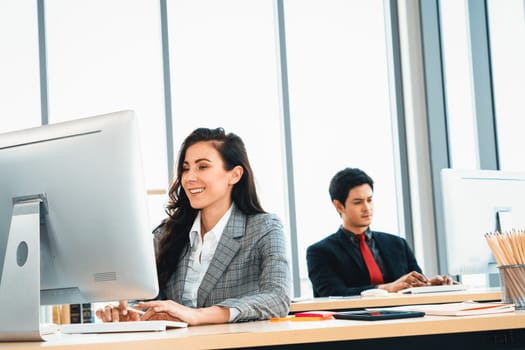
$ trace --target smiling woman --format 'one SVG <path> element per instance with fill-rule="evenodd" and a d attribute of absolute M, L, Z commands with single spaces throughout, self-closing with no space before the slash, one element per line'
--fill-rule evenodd
<path fill-rule="evenodd" d="M 147 309 L 141 320 L 160 319 L 183 321 L 191 325 L 258 320 L 285 316 L 289 311 L 291 281 L 282 223 L 277 217 L 262 210 L 257 194 L 253 174 L 243 141 L 233 133 L 226 134 L 222 128 L 213 129 L 199 128 L 192 132 L 182 144 L 176 170 L 176 176 L 169 190 L 168 216 L 155 231 L 157 246 L 157 266 L 161 291 L 156 301 L 138 303 L 136 308 Z M 121 302 L 119 306 L 97 311 L 97 315 L 105 321 L 124 320 L 138 320 L 138 313 L 129 311 L 125 302 Z"/>
<path fill-rule="evenodd" d="M 243 166 L 237 165 L 230 169 L 227 169 L 219 153 L 212 142 L 202 141 L 194 144 L 187 149 L 185 159 L 183 165 L 181 183 L 193 209 L 202 209 L 201 220 L 201 226 L 202 232 L 208 232 L 219 220 L 231 205 L 232 201 L 231 196 L 233 185 L 239 181 L 243 174 Z M 202 221 L 205 217 L 208 223 Z"/>

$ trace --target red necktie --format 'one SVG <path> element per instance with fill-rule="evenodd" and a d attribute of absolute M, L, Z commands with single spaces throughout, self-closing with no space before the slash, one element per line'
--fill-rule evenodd
<path fill-rule="evenodd" d="M 356 235 L 359 241 L 359 244 L 362 256 L 369 272 L 371 284 L 383 284 L 383 276 L 380 269 L 376 262 L 374 257 L 365 240 L 365 233 Z"/>

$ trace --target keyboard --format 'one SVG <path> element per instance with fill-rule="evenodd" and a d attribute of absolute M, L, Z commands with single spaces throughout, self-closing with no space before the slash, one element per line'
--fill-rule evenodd
<path fill-rule="evenodd" d="M 413 287 L 409 288 L 398 291 L 398 293 L 407 294 L 415 294 L 434 293 L 441 292 L 460 291 L 468 289 L 464 285 L 460 284 L 454 284 L 452 285 L 433 285 L 429 286 Z"/>
<path fill-rule="evenodd" d="M 40 323 L 40 334 L 43 335 L 51 334 L 59 331 L 59 325 L 54 323 Z"/>
<path fill-rule="evenodd" d="M 131 332 L 164 331 L 171 328 L 182 328 L 187 327 L 187 323 L 182 322 L 159 320 L 152 320 L 150 321 L 141 321 L 119 322 L 90 323 L 68 324 L 64 324 L 60 326 L 60 331 L 65 334 L 94 333 L 106 333 Z"/>

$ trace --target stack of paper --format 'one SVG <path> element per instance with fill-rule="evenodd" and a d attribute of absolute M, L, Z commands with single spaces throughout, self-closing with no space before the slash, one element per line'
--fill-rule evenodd
<path fill-rule="evenodd" d="M 509 312 L 515 311 L 515 304 L 506 304 L 498 302 L 491 303 L 481 302 L 461 302 L 459 303 L 435 304 L 418 305 L 410 306 L 410 310 L 422 311 L 429 315 L 459 316 L 480 315 L 485 314 Z"/>

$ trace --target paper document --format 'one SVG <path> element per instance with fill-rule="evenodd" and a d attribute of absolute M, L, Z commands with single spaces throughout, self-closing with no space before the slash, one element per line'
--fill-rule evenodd
<path fill-rule="evenodd" d="M 429 315 L 458 316 L 480 315 L 485 314 L 511 312 L 515 311 L 515 304 L 506 304 L 498 302 L 487 303 L 483 302 L 462 302 L 460 303 L 432 304 L 420 305 L 415 305 L 408 307 L 411 310 L 422 311 Z"/>

